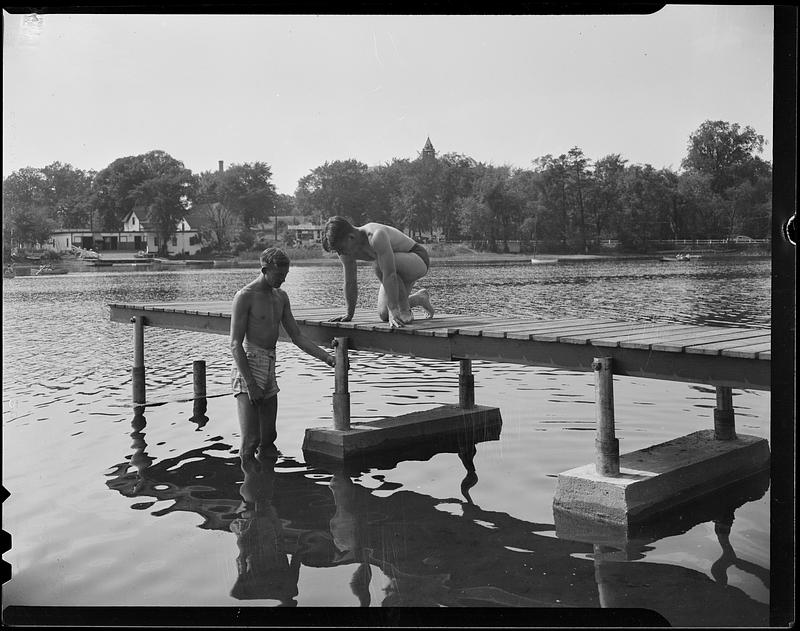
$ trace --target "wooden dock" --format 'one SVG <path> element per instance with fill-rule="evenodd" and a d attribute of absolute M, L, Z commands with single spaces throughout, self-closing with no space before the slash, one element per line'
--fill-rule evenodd
<path fill-rule="evenodd" d="M 319 344 L 330 345 L 335 337 L 347 337 L 350 350 L 375 352 L 443 360 L 479 360 L 540 366 L 579 371 L 593 371 L 593 359 L 600 356 L 612 358 L 614 375 L 668 380 L 742 389 L 769 390 L 771 361 L 770 331 L 765 329 L 619 321 L 608 319 L 518 319 L 437 314 L 433 319 L 421 319 L 404 328 L 393 329 L 370 312 L 359 311 L 350 323 L 328 322 L 330 318 L 341 315 L 342 308 L 300 308 L 293 312 L 303 333 Z M 231 302 L 189 303 L 110 304 L 111 321 L 128 323 L 141 316 L 143 326 L 149 326 L 229 335 Z"/>
<path fill-rule="evenodd" d="M 499 318 L 439 314 L 402 328 L 392 328 L 370 312 L 360 311 L 351 322 L 330 322 L 330 318 L 341 315 L 341 308 L 298 308 L 293 313 L 302 332 L 317 344 L 334 347 L 337 358 L 333 396 L 334 427 L 306 429 L 304 449 L 341 460 L 372 451 L 395 450 L 436 436 L 455 432 L 474 437 L 500 431 L 500 409 L 475 405 L 472 360 L 539 366 L 595 373 L 596 463 L 561 473 L 553 507 L 628 528 L 631 516 L 648 515 L 761 471 L 769 465 L 767 440 L 736 435 L 732 389 L 770 390 L 771 369 L 771 330 L 736 327 L 715 327 L 668 323 L 628 322 L 602 318 L 539 319 Z M 459 405 L 351 426 L 348 351 L 364 351 L 459 362 Z M 615 375 L 703 384 L 716 388 L 713 430 L 700 432 L 620 457 L 614 424 L 613 379 Z M 149 326 L 229 335 L 231 302 L 195 303 L 110 304 L 111 320 L 134 325 L 133 405 L 145 405 L 144 328 Z M 195 399 L 205 397 L 205 363 L 195 362 Z"/>

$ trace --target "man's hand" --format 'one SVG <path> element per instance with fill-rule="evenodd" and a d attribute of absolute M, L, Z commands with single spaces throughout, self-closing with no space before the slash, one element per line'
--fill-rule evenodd
<path fill-rule="evenodd" d="M 405 326 L 405 323 L 399 313 L 393 312 L 390 310 L 388 314 L 388 322 L 392 328 L 400 328 Z"/>
<path fill-rule="evenodd" d="M 249 398 L 252 405 L 256 405 L 264 400 L 264 392 L 262 388 L 256 384 L 247 387 L 248 393 Z"/>
<path fill-rule="evenodd" d="M 352 315 L 344 315 L 342 316 L 335 317 L 328 320 L 331 322 L 348 322 L 352 320 Z"/>

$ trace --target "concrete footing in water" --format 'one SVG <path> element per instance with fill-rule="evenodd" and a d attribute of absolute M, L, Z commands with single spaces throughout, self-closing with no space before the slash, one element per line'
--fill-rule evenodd
<path fill-rule="evenodd" d="M 589 521 L 613 525 L 616 530 L 629 528 L 635 522 L 650 518 L 655 514 L 695 499 L 738 480 L 743 479 L 769 467 L 770 452 L 767 440 L 749 435 L 739 435 L 733 440 L 718 440 L 712 430 L 704 430 L 643 449 L 620 455 L 619 475 L 605 476 L 597 473 L 595 464 L 587 464 L 559 474 L 553 505 L 557 531 L 561 520 L 564 537 L 569 538 L 570 524 Z"/>
<path fill-rule="evenodd" d="M 452 434 L 462 436 L 473 442 L 481 442 L 496 432 L 502 423 L 500 412 L 498 407 L 476 406 L 465 409 L 457 405 L 446 405 L 434 409 L 360 423 L 353 422 L 348 430 L 340 430 L 329 428 L 310 428 L 306 430 L 302 451 L 317 453 L 337 459 L 344 459 L 358 454 L 378 452 L 382 450 L 397 449 L 418 443 L 430 437 Z"/>

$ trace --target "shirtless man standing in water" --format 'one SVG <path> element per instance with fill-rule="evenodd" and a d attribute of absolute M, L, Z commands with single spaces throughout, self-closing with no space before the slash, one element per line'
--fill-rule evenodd
<path fill-rule="evenodd" d="M 412 285 L 427 273 L 429 268 L 429 257 L 427 251 L 419 244 L 396 228 L 375 222 L 365 224 L 359 227 L 351 225 L 344 217 L 336 216 L 329 219 L 325 227 L 322 247 L 327 251 L 334 251 L 338 254 L 344 268 L 344 291 L 348 314 L 331 319 L 331 321 L 350 321 L 354 315 L 358 292 L 357 285 L 357 260 L 373 261 L 375 273 L 381 284 L 377 305 L 379 318 L 393 327 L 401 327 L 414 321 L 411 308 L 422 307 L 427 313 L 428 318 L 433 317 L 434 313 L 427 290 L 423 289 L 412 294 Z"/>
<path fill-rule="evenodd" d="M 232 371 L 232 390 L 237 402 L 242 444 L 240 454 L 243 459 L 261 456 L 278 454 L 275 446 L 278 384 L 275 375 L 275 348 L 281 325 L 294 343 L 301 349 L 331 366 L 335 366 L 335 358 L 302 334 L 293 316 L 288 296 L 280 287 L 289 271 L 289 259 L 283 251 L 277 248 L 268 248 L 260 255 L 261 272 L 258 277 L 235 294 L 232 305 L 231 332 L 231 348 L 234 364 Z"/>

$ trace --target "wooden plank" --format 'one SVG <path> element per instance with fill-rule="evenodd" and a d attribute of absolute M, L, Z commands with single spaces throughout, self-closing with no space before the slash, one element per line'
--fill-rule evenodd
<path fill-rule="evenodd" d="M 687 333 L 696 330 L 696 326 L 688 325 L 669 324 L 669 325 L 659 327 L 650 332 L 642 334 L 641 332 L 635 331 L 628 335 L 618 335 L 600 336 L 591 339 L 590 343 L 595 346 L 608 347 L 615 347 L 645 349 L 649 349 L 653 343 L 657 343 L 667 339 L 671 339 L 670 336 L 676 333 Z"/>
<path fill-rule="evenodd" d="M 762 331 L 755 329 L 733 329 L 729 331 L 722 330 L 715 332 L 709 332 L 710 327 L 705 327 L 695 333 L 685 337 L 678 335 L 674 342 L 669 344 L 669 348 L 679 344 L 682 350 L 689 346 L 720 341 L 744 340 L 761 335 Z M 652 350 L 660 351 L 667 349 L 661 344 L 652 344 Z"/>
<path fill-rule="evenodd" d="M 562 338 L 574 335 L 582 335 L 584 330 L 588 327 L 584 326 L 573 326 L 544 333 L 536 332 L 531 335 L 530 339 L 540 341 L 548 341 L 557 342 Z M 612 321 L 606 324 L 598 324 L 591 327 L 595 334 L 600 334 L 604 331 L 616 331 L 620 330 L 620 325 L 626 325 L 618 321 Z M 635 326 L 635 323 L 630 323 L 629 327 Z"/>
<path fill-rule="evenodd" d="M 719 355 L 723 351 L 737 346 L 736 341 L 721 341 L 703 344 L 687 346 L 684 351 L 689 354 L 700 354 Z M 748 344 L 758 344 L 764 342 L 770 342 L 771 334 L 768 332 L 760 336 L 753 337 L 748 340 Z"/>
<path fill-rule="evenodd" d="M 587 326 L 612 323 L 612 320 L 580 319 L 550 320 L 532 319 L 526 320 L 520 319 L 494 322 L 480 329 L 480 336 L 515 339 L 529 339 L 530 334 L 541 331 L 548 331 L 573 325 Z M 468 335 L 477 335 L 469 329 L 464 330 L 459 329 L 459 333 L 463 332 Z M 510 334 L 520 334 L 515 337 Z"/>
<path fill-rule="evenodd" d="M 639 332 L 643 334 L 647 332 L 652 332 L 659 329 L 650 324 L 642 323 L 620 322 L 610 328 L 606 325 L 591 326 L 586 329 L 573 334 L 558 338 L 559 342 L 565 343 L 582 344 L 591 343 L 594 335 L 601 334 L 603 337 L 612 335 L 619 331 L 621 333 L 626 332 L 632 334 L 635 332 Z"/>
<path fill-rule="evenodd" d="M 771 351 L 771 342 L 763 342 L 758 344 L 754 344 L 727 349 L 721 351 L 721 355 L 728 357 L 753 358 L 757 358 L 759 353 Z"/>
<path fill-rule="evenodd" d="M 542 321 L 538 324 L 518 330 L 507 330 L 506 339 L 527 340 L 533 339 L 532 336 L 553 331 L 563 331 L 567 333 L 583 327 L 606 324 L 616 324 L 618 321 L 607 319 L 568 319 L 570 320 L 550 321 Z"/>
<path fill-rule="evenodd" d="M 320 321 L 325 321 L 331 318 L 341 316 L 345 314 L 345 309 L 328 308 L 318 310 L 303 312 L 298 310 L 297 312 L 293 311 L 296 319 L 299 317 L 303 317 L 303 319 Z"/>
<path fill-rule="evenodd" d="M 505 332 L 504 327 L 510 326 L 515 323 L 519 323 L 519 319 L 494 321 L 490 320 L 475 324 L 475 325 L 459 327 L 458 331 L 458 335 L 477 336 L 485 335 L 493 337 L 505 337 Z"/>

